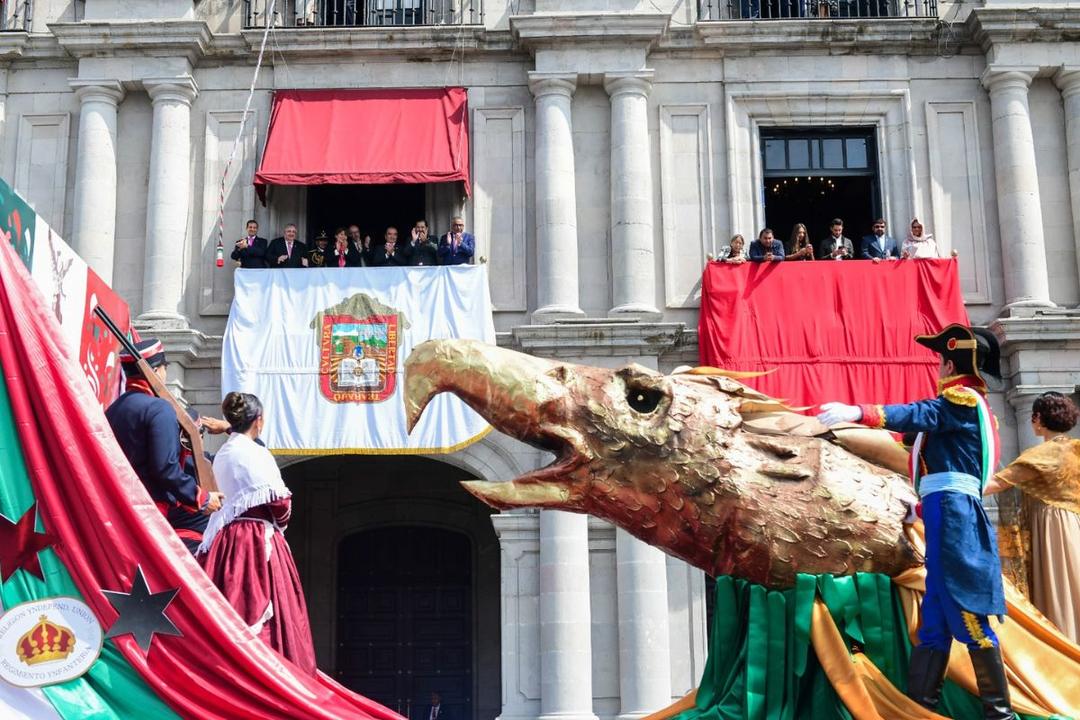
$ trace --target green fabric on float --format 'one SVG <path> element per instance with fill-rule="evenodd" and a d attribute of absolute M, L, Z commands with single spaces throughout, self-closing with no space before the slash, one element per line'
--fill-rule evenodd
<path fill-rule="evenodd" d="M 64 683 L 42 688 L 45 695 L 61 717 L 82 720 L 123 720 L 127 718 L 144 717 L 165 720 L 179 717 L 152 692 L 111 641 L 105 641 L 100 657 L 82 677 Z M 6 384 L 0 379 L 0 513 L 13 520 L 18 520 L 31 506 L 35 500 L 12 415 Z M 0 586 L 0 597 L 6 609 L 20 603 L 60 596 L 83 598 L 66 569 L 51 547 L 38 553 L 44 581 L 20 569 Z M 36 531 L 43 531 L 39 507 Z M 55 509 L 51 512 L 71 511 L 78 512 L 79 508 Z"/>
<path fill-rule="evenodd" d="M 715 604 L 708 656 L 697 694 L 695 707 L 676 716 L 676 720 L 851 720 L 851 715 L 831 686 L 814 653 L 810 641 L 811 614 L 815 597 L 821 597 L 846 642 L 859 647 L 897 689 L 905 690 L 910 646 L 907 627 L 898 595 L 889 577 L 878 574 L 858 574 L 844 577 L 799 575 L 794 589 L 774 590 L 729 576 L 716 578 Z M 979 700 L 947 681 L 938 713 L 959 720 L 980 720 L 983 716 Z M 1037 716 L 1020 716 L 1024 720 L 1038 720 Z"/>

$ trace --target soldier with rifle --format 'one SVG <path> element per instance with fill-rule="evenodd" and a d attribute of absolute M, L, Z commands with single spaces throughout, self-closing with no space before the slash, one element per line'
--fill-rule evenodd
<path fill-rule="evenodd" d="M 106 410 L 106 417 L 121 448 L 157 506 L 189 550 L 194 553 L 201 542 L 210 514 L 221 507 L 222 495 L 216 491 L 209 463 L 203 454 L 197 426 L 164 386 L 168 365 L 161 341 L 154 339 L 145 339 L 133 344 L 121 336 L 125 348 L 119 355 L 126 379 L 125 392 Z M 181 425 L 187 430 L 190 450 L 181 444 Z M 202 423 L 212 432 L 219 429 L 211 418 Z M 186 468 L 193 467 L 195 476 Z"/>

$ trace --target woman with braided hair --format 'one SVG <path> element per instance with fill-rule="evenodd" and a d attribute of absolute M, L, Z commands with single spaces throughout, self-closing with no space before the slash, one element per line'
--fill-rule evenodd
<path fill-rule="evenodd" d="M 232 431 L 228 440 L 214 458 L 214 476 L 227 499 L 207 525 L 197 556 L 209 576 L 237 611 L 255 635 L 307 673 L 314 675 L 316 671 L 314 649 L 303 591 L 290 549 L 283 534 L 291 513 L 291 495 L 269 450 L 256 442 L 264 426 L 263 408 L 257 396 L 232 391 L 225 398 L 221 409 Z"/>

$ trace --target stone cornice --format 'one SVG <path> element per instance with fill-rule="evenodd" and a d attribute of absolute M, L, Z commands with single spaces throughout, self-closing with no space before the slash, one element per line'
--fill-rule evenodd
<path fill-rule="evenodd" d="M 988 52 L 994 45 L 1003 43 L 1075 41 L 1080 38 L 1080 7 L 1065 8 L 1055 7 L 1016 7 L 1012 8 L 982 7 L 973 9 L 965 22 L 971 36 L 984 52 Z"/>
<path fill-rule="evenodd" d="M 218 335 L 208 335 L 198 330 L 188 328 L 184 329 L 171 329 L 149 323 L 135 322 L 143 337 L 150 336 L 158 338 L 164 344 L 166 355 L 170 362 L 176 362 L 187 369 L 220 369 L 223 337 Z"/>
<path fill-rule="evenodd" d="M 364 51 L 368 53 L 389 54 L 411 53 L 426 60 L 461 52 L 507 52 L 514 49 L 509 33 L 489 31 L 478 25 L 439 25 L 435 26 L 337 28 L 305 28 L 279 29 L 274 32 L 274 50 L 289 56 L 325 57 L 347 52 Z M 262 40 L 263 30 L 243 30 L 241 35 L 250 52 L 257 52 Z"/>
<path fill-rule="evenodd" d="M 685 323 L 641 322 L 583 318 L 544 325 L 524 325 L 513 328 L 508 335 L 500 338 L 500 345 L 538 356 L 554 357 L 623 356 L 661 356 L 676 348 L 686 328 Z"/>
<path fill-rule="evenodd" d="M 0 34 L 0 62 L 17 58 L 23 55 L 25 49 L 29 38 L 28 34 L 24 32 L 4 32 Z"/>
<path fill-rule="evenodd" d="M 883 52 L 894 52 L 923 55 L 941 52 L 940 40 L 943 28 L 938 18 L 899 18 L 885 19 L 776 20 L 758 21 L 744 20 L 700 21 L 694 25 L 694 32 L 707 47 L 722 50 L 725 54 L 742 55 L 759 52 L 772 53 L 789 53 L 792 47 L 812 51 L 820 50 L 828 54 L 877 54 Z M 954 53 L 966 42 L 962 30 L 960 36 L 952 39 Z"/>
<path fill-rule="evenodd" d="M 512 16 L 509 22 L 514 38 L 521 46 L 529 49 L 566 43 L 599 42 L 607 44 L 637 41 L 651 45 L 659 41 L 666 31 L 670 22 L 670 15 L 665 13 L 633 13 L 611 12 L 605 13 L 571 14 L 539 14 Z"/>
<path fill-rule="evenodd" d="M 1004 397 L 1014 409 L 1029 409 L 1034 398 L 1046 392 L 1058 392 L 1069 396 L 1077 391 L 1077 385 L 1018 385 L 1007 390 Z"/>
<path fill-rule="evenodd" d="M 211 41 L 211 32 L 204 21 L 178 21 L 85 22 L 73 23 L 53 23 L 48 26 L 62 48 L 75 58 L 127 56 L 148 54 L 185 57 L 193 64 L 205 54 Z"/>
<path fill-rule="evenodd" d="M 1002 354 L 1008 356 L 1018 351 L 1053 346 L 1075 348 L 1080 350 L 1080 311 L 1063 309 L 1031 309 L 1026 313 L 1021 313 L 1021 309 L 1016 309 L 1010 317 L 1000 318 L 991 323 L 990 328 L 999 339 L 1002 345 Z"/>

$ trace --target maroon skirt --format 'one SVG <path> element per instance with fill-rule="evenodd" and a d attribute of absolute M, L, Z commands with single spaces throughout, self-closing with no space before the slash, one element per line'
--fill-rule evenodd
<path fill-rule="evenodd" d="M 275 515 L 282 516 L 282 508 L 272 507 L 290 501 L 285 500 L 253 508 L 227 525 L 216 535 L 208 552 L 198 558 L 207 574 L 248 625 L 255 626 L 262 622 L 258 635 L 268 645 L 311 676 L 317 671 L 311 631 L 301 582 L 288 544 L 280 531 L 273 530 L 268 560 L 265 522 Z"/>

